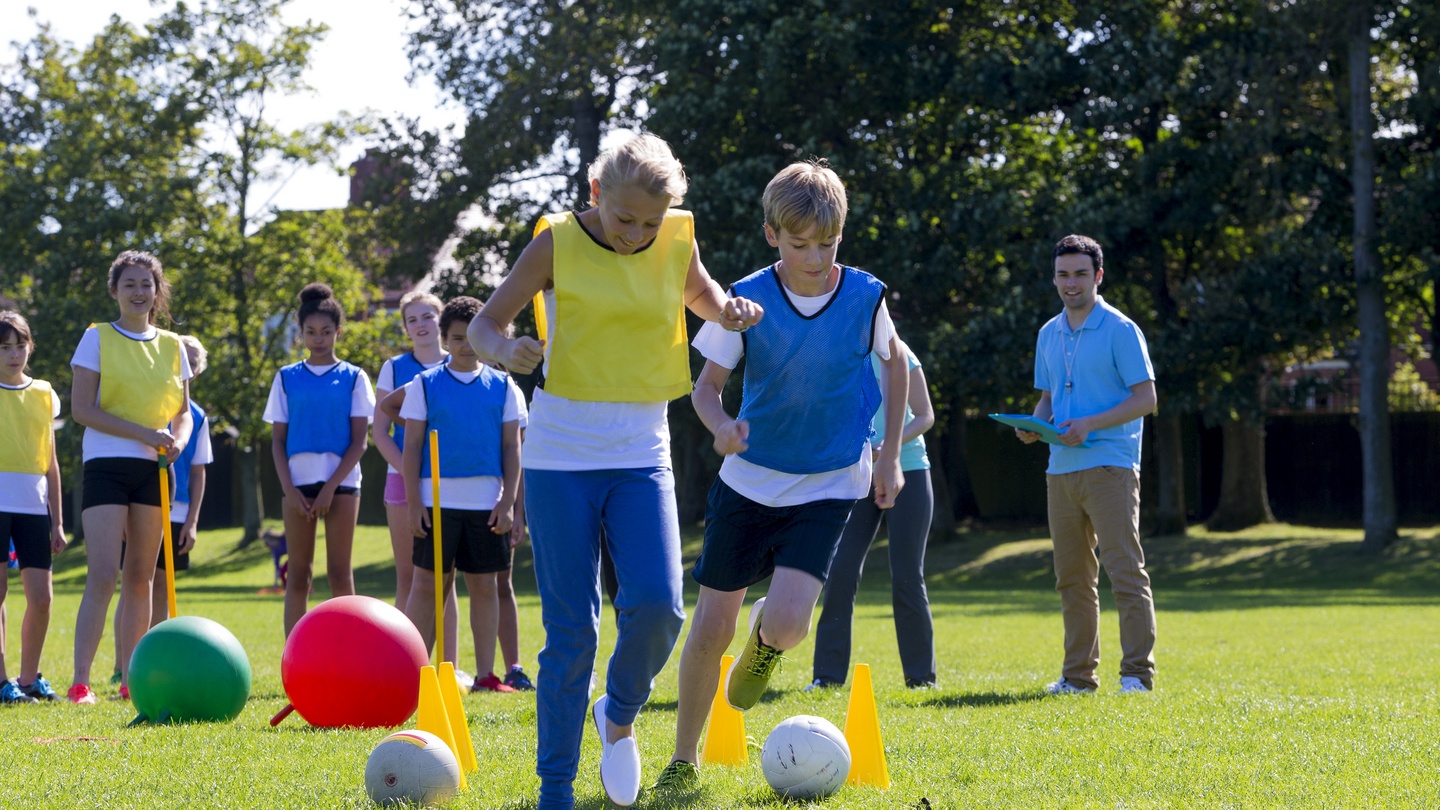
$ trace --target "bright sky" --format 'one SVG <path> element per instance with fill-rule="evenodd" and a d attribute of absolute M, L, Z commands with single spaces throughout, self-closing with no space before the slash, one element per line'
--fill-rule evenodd
<path fill-rule="evenodd" d="M 333 118 L 340 111 L 359 113 L 368 109 L 380 115 L 417 117 L 429 128 L 462 121 L 462 113 L 455 105 L 446 103 L 442 94 L 427 77 L 420 77 L 413 87 L 405 80 L 410 67 L 404 51 L 406 19 L 402 15 L 403 0 L 294 0 L 285 10 L 285 18 L 294 24 L 308 20 L 327 24 L 331 30 L 312 52 L 312 66 L 306 77 L 314 92 L 303 96 L 273 99 L 269 105 L 276 123 L 283 128 L 297 128 Z M 49 22 L 56 36 L 80 44 L 102 29 L 112 14 L 137 24 L 153 19 L 173 3 L 163 0 L 154 6 L 147 0 L 0 0 L 0 62 L 14 62 L 14 50 L 8 43 L 28 40 L 37 32 L 35 22 L 27 16 L 27 6 L 40 8 L 39 20 Z M 273 203 L 283 209 L 318 209 L 344 206 L 348 198 L 348 178 L 325 166 L 297 172 L 277 193 Z M 342 156 L 342 168 L 364 152 L 364 142 L 347 145 Z M 264 188 L 256 199 L 263 202 L 274 191 Z"/>

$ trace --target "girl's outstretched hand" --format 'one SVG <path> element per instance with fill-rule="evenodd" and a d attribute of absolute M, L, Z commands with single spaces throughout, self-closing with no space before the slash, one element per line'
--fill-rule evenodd
<path fill-rule="evenodd" d="M 763 317 L 764 312 L 762 307 L 756 302 L 743 298 L 731 298 L 726 300 L 720 316 L 720 325 L 729 331 L 742 332 L 759 322 Z"/>

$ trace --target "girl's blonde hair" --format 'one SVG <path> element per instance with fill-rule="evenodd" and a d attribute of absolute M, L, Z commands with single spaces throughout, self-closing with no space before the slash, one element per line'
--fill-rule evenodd
<path fill-rule="evenodd" d="M 179 339 L 186 350 L 191 367 L 192 377 L 200 375 L 208 366 L 208 353 L 200 340 L 192 335 L 181 335 Z"/>
<path fill-rule="evenodd" d="M 602 192 L 611 193 L 623 187 L 635 187 L 652 196 L 670 198 L 670 206 L 679 205 L 688 190 L 688 181 L 683 168 L 666 141 L 652 134 L 642 134 L 622 144 L 603 151 L 587 169 L 588 180 L 597 181 Z M 597 203 L 592 193 L 591 205 Z"/>
<path fill-rule="evenodd" d="M 430 305 L 439 313 L 443 311 L 445 305 L 438 296 L 428 291 L 412 290 L 404 295 L 399 301 L 399 309 L 402 319 L 402 328 L 406 310 L 413 303 L 422 303 Z"/>

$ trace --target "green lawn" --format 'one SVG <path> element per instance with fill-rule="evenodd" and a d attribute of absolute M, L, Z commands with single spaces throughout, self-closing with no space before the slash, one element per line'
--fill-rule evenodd
<path fill-rule="evenodd" d="M 1040 531 L 969 532 L 932 546 L 928 562 L 940 665 L 938 691 L 908 692 L 902 685 L 893 640 L 883 552 L 874 558 L 857 615 L 855 660 L 872 664 L 892 790 L 847 787 L 823 804 L 836 808 L 995 807 L 1432 807 L 1440 805 L 1440 707 L 1435 669 L 1440 659 L 1440 528 L 1412 529 L 1382 558 L 1359 557 L 1356 531 L 1276 525 L 1239 534 L 1152 539 L 1147 544 L 1159 612 L 1157 693 L 1143 697 L 1116 695 L 1117 630 L 1108 596 L 1102 626 L 1104 688 L 1099 696 L 1041 699 L 1040 687 L 1058 675 L 1061 633 L 1057 596 L 1051 590 L 1048 541 Z M 262 544 L 235 552 L 235 531 L 204 533 L 194 569 L 179 579 L 180 612 L 215 618 L 237 635 L 248 651 L 255 677 L 251 701 L 233 724 L 126 728 L 133 711 L 102 684 L 100 705 L 19 707 L 0 710 L 0 746 L 8 772 L 0 782 L 0 808 L 368 807 L 361 774 L 380 732 L 312 730 L 295 715 L 275 730 L 266 722 L 285 702 L 280 680 L 281 597 L 255 595 L 270 582 L 269 556 Z M 452 808 L 534 807 L 534 695 L 471 695 L 464 700 L 482 769 Z M 808 643 L 793 652 L 764 701 L 745 716 L 748 732 L 760 740 L 779 721 L 794 714 L 820 714 L 843 728 L 847 691 L 802 694 L 810 674 Z M 54 618 L 42 667 L 61 693 L 69 686 L 74 619 L 84 579 L 83 546 L 59 558 Z M 753 757 L 748 768 L 705 768 L 701 789 L 681 799 L 694 807 L 777 807 Z M 637 726 L 648 779 L 664 767 L 672 740 L 676 692 L 673 658 Z M 384 598 L 394 593 L 384 530 L 361 528 L 355 555 L 360 590 Z M 542 639 L 531 565 L 523 552 L 516 575 L 521 595 L 523 656 L 531 670 Z M 581 807 L 601 808 L 597 740 L 587 731 L 577 789 Z M 10 575 L 8 663 L 15 674 L 23 600 L 18 575 Z M 94 670 L 109 673 L 113 663 L 108 632 Z M 462 667 L 474 668 L 466 630 L 462 631 Z M 672 806 L 671 802 L 642 796 L 640 807 Z M 607 617 L 601 652 L 615 636 Z"/>

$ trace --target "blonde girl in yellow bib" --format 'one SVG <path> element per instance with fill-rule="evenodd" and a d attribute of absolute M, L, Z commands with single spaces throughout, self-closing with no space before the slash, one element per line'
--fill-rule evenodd
<path fill-rule="evenodd" d="M 59 699 L 39 670 L 39 662 L 49 625 L 52 596 L 51 556 L 65 550 L 66 544 L 62 520 L 60 472 L 54 448 L 53 419 L 60 414 L 60 400 L 47 382 L 29 377 L 25 372 L 35 344 L 27 322 L 18 312 L 0 312 L 0 537 L 14 540 L 27 605 L 21 632 L 21 664 L 18 679 L 10 681 L 4 667 L 3 634 L 0 634 L 0 704 L 34 703 Z M 7 578 L 0 574 L 0 610 L 3 610 L 8 585 Z"/>
<path fill-rule="evenodd" d="M 617 601 L 619 636 L 608 667 L 605 691 L 589 713 L 601 738 L 600 778 L 608 798 L 623 808 L 635 802 L 642 774 L 632 722 L 649 697 L 651 680 L 667 661 L 684 620 L 678 527 L 666 412 L 669 402 L 692 389 L 684 309 L 737 332 L 760 320 L 761 312 L 751 301 L 728 299 L 700 262 L 691 213 L 675 209 L 688 188 L 683 169 L 664 140 L 645 134 L 604 152 L 589 168 L 591 206 L 583 211 L 546 215 L 509 275 L 470 325 L 467 338 L 478 354 L 518 373 L 529 373 L 544 361 L 544 390 L 536 390 L 522 454 L 524 489 L 546 635 L 537 687 L 539 810 L 572 807 L 600 616 L 599 553 L 602 531 L 619 580 Z M 541 339 L 507 337 L 505 330 L 522 308 L 538 296 L 536 318 L 549 326 Z"/>
<path fill-rule="evenodd" d="M 84 471 L 81 521 L 86 541 L 87 581 L 77 618 L 74 659 L 74 678 L 68 696 L 73 703 L 94 703 L 96 698 L 90 687 L 91 668 L 105 625 L 105 619 L 118 574 L 122 539 L 128 538 L 128 553 L 136 560 L 156 559 L 162 538 L 158 452 L 173 462 L 189 442 L 193 426 L 190 414 L 188 382 L 192 373 L 178 334 L 156 328 L 157 318 L 168 318 L 170 291 L 160 260 L 145 251 L 123 251 L 108 270 L 108 291 L 119 307 L 119 319 L 87 328 L 71 361 L 74 374 L 72 413 L 75 421 L 86 428 L 82 443 Z M 125 566 L 121 587 L 124 598 L 120 617 L 121 697 L 128 699 L 128 661 L 131 651 L 150 626 L 154 565 Z"/>

